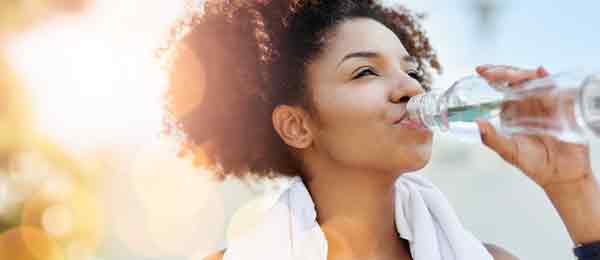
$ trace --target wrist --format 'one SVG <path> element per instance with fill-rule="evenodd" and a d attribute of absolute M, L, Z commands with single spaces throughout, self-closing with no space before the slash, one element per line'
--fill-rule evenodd
<path fill-rule="evenodd" d="M 549 198 L 566 198 L 576 196 L 585 196 L 585 193 L 592 192 L 598 190 L 598 183 L 594 174 L 593 174 L 591 170 L 587 173 L 582 175 L 582 177 L 565 182 L 561 183 L 551 183 L 541 187 Z"/>
<path fill-rule="evenodd" d="M 584 244 L 600 240 L 600 199 L 600 187 L 594 175 L 591 174 L 579 180 L 545 187 L 544 190 L 559 214 L 570 236 L 575 244 Z"/>

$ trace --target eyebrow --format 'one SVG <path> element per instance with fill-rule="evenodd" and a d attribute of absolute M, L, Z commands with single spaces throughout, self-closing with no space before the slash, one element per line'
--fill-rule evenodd
<path fill-rule="evenodd" d="M 341 61 L 338 63 L 337 67 L 338 67 L 345 61 L 352 58 L 378 58 L 382 56 L 379 53 L 375 52 L 365 51 L 359 51 L 361 52 L 357 52 L 351 53 L 343 57 Z M 410 63 L 418 63 L 416 59 L 413 57 L 409 55 L 405 55 L 401 57 L 401 60 Z"/>

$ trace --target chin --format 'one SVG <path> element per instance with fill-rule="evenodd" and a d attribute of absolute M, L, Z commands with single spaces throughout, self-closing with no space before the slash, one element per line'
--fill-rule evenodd
<path fill-rule="evenodd" d="M 395 168 L 396 168 L 395 172 L 400 173 L 404 173 L 417 171 L 423 169 L 429 163 L 431 156 L 431 149 L 416 149 L 412 148 L 414 149 L 405 150 L 399 154 L 396 160 Z"/>
<path fill-rule="evenodd" d="M 431 150 L 432 152 L 431 146 L 432 148 L 431 143 L 427 143 L 429 144 L 424 144 L 420 147 L 416 147 L 411 151 L 412 155 L 409 159 L 410 165 L 409 167 L 408 167 L 410 171 L 416 171 L 421 169 L 425 167 L 429 162 L 431 158 Z"/>
<path fill-rule="evenodd" d="M 418 165 L 417 163 L 412 171 L 415 171 L 423 169 L 429 162 L 429 158 L 425 159 L 421 160 Z"/>
<path fill-rule="evenodd" d="M 424 144 L 428 144 L 430 147 L 432 142 L 433 137 L 433 133 L 431 131 L 419 130 L 415 130 L 414 137 L 419 141 Z"/>
<path fill-rule="evenodd" d="M 429 163 L 430 159 L 430 157 L 428 156 L 424 156 L 420 157 L 415 157 L 414 160 L 413 159 L 409 168 L 410 171 L 417 171 L 422 169 Z"/>

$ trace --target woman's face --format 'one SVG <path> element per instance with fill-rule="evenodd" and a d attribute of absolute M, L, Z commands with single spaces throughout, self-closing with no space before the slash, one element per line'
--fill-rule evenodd
<path fill-rule="evenodd" d="M 364 169 L 380 172 L 400 173 L 417 170 L 425 166 L 430 157 L 432 136 L 430 131 L 413 129 L 397 123 L 407 113 L 406 108 L 408 98 L 425 91 L 414 76 L 418 74 L 418 64 L 411 58 L 401 42 L 394 33 L 382 24 L 372 19 L 357 18 L 343 22 L 330 37 L 322 55 L 308 66 L 308 84 L 312 91 L 314 102 L 319 119 L 313 125 L 315 134 L 313 139 L 314 151 L 345 167 Z"/>

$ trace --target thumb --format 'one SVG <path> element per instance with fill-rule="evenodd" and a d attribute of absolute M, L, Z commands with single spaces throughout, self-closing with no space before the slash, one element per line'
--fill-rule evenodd
<path fill-rule="evenodd" d="M 516 160 L 518 148 L 516 143 L 511 138 L 498 133 L 496 129 L 488 121 L 482 120 L 478 120 L 477 123 L 480 130 L 481 138 L 482 142 L 491 149 L 495 151 L 499 155 L 506 161 L 516 166 L 517 162 Z"/>

